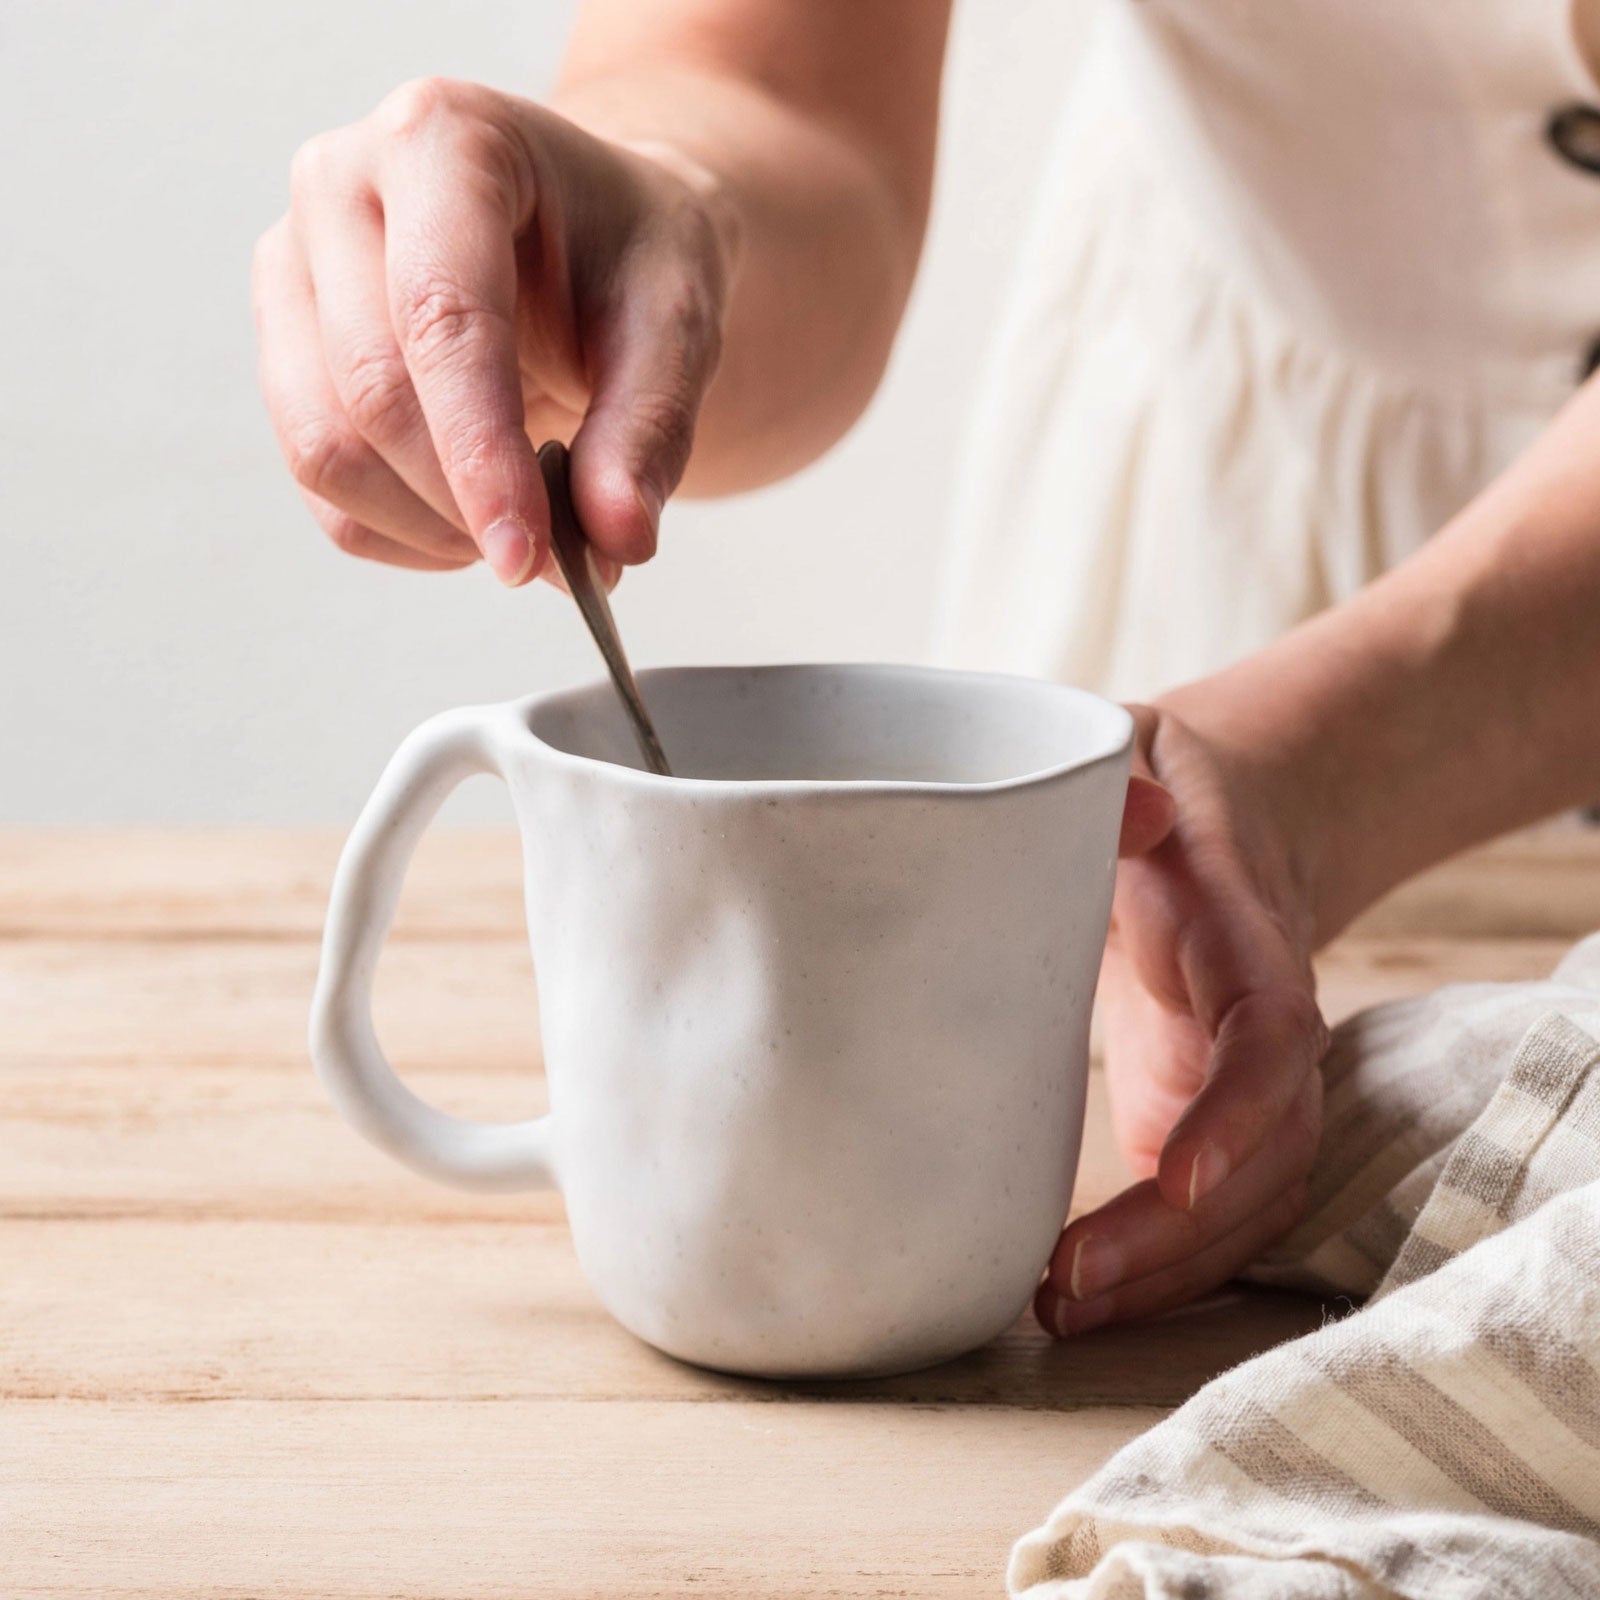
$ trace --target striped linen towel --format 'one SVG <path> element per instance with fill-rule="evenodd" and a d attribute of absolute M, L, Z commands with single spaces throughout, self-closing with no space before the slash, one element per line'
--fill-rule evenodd
<path fill-rule="evenodd" d="M 1572 1600 L 1600 1598 L 1600 933 L 1583 942 L 1544 983 L 1452 986 L 1426 998 L 1375 1007 L 1338 1028 L 1327 1063 L 1327 1117 L 1306 1220 L 1250 1274 L 1258 1280 L 1366 1302 L 1366 1308 L 1234 1368 L 1120 1452 L 1012 1551 L 1009 1592 L 1035 1600 Z"/>

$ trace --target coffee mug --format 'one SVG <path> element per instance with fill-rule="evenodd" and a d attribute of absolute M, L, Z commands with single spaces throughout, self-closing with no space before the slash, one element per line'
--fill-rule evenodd
<path fill-rule="evenodd" d="M 311 1056 L 336 1108 L 366 1137 L 423 1175 L 478 1190 L 560 1186 L 582 1270 L 616 1320 L 665 1353 L 712 1368 L 771 1377 L 868 1376 L 913 1369 L 967 1352 L 1007 1328 L 1028 1303 L 1068 1210 L 1083 1123 L 1091 1003 L 1108 920 L 1133 729 L 1126 710 L 1083 691 L 1036 681 L 884 665 L 660 669 L 639 676 L 676 776 L 645 773 L 609 683 L 447 713 L 424 723 L 401 744 L 350 836 L 334 880 L 311 1025 Z M 477 772 L 498 772 L 509 788 L 523 840 L 527 917 L 540 994 L 550 1114 L 526 1123 L 478 1123 L 433 1109 L 398 1080 L 375 1040 L 369 1008 L 372 977 L 413 845 L 451 788 Z"/>

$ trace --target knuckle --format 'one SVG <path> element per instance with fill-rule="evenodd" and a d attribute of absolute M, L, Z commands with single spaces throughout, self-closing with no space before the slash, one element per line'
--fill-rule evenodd
<path fill-rule="evenodd" d="M 675 488 L 686 467 L 693 441 L 694 419 L 692 408 L 681 391 L 669 388 L 654 388 L 640 393 L 633 398 L 629 418 L 637 449 L 643 460 L 641 465 L 654 476 L 664 475 L 668 480 L 661 485 L 668 492 Z"/>
<path fill-rule="evenodd" d="M 1271 1137 L 1271 1146 L 1279 1172 L 1301 1179 L 1312 1169 L 1321 1145 L 1322 1119 L 1322 1100 L 1319 1080 L 1312 1077 L 1286 1111 Z"/>
<path fill-rule="evenodd" d="M 1265 1034 L 1283 1043 L 1295 1043 L 1307 1039 L 1322 1041 L 1326 1036 L 1326 1027 L 1311 984 L 1284 979 L 1245 994 L 1235 1001 L 1226 1020 L 1236 1029 Z"/>
<path fill-rule="evenodd" d="M 301 196 L 322 187 L 327 181 L 333 162 L 333 136 L 328 133 L 320 133 L 307 140 L 298 147 L 290 161 L 290 186 L 292 195 Z"/>
<path fill-rule="evenodd" d="M 656 483 L 665 498 L 680 482 L 692 452 L 698 409 L 721 352 L 721 320 L 710 298 L 690 275 L 675 275 L 667 285 L 658 284 L 652 297 L 662 338 L 651 378 L 631 397 L 627 415 L 638 470 Z"/>
<path fill-rule="evenodd" d="M 649 224 L 641 239 L 641 257 L 651 265 L 647 268 L 654 290 L 683 337 L 712 351 L 720 345 L 721 312 L 727 298 L 727 265 L 716 227 L 701 204 L 685 202 Z"/>
<path fill-rule="evenodd" d="M 461 290 L 459 286 L 431 273 L 399 281 L 394 292 L 394 319 L 403 346 L 424 362 L 450 352 L 478 335 L 491 315 Z"/>
<path fill-rule="evenodd" d="M 438 448 L 440 463 L 447 479 L 452 483 L 488 477 L 496 473 L 504 458 L 503 443 L 493 430 L 483 425 L 459 422 L 443 432 Z"/>
<path fill-rule="evenodd" d="M 1283 992 L 1282 1003 L 1287 1024 L 1299 1035 L 1316 1043 L 1318 1056 L 1326 1049 L 1329 1036 L 1326 1024 L 1311 984 L 1290 986 Z"/>
<path fill-rule="evenodd" d="M 301 487 L 324 499 L 335 500 L 348 490 L 360 473 L 363 448 L 360 441 L 330 420 L 324 418 L 303 426 L 291 433 L 285 444 L 285 453 L 292 476 Z"/>
<path fill-rule="evenodd" d="M 401 436 L 408 432 L 413 409 L 411 384 L 405 365 L 397 350 L 386 349 L 361 353 L 351 359 L 339 377 L 339 393 L 351 422 L 362 436 L 376 441 Z"/>
<path fill-rule="evenodd" d="M 371 530 L 342 512 L 334 512 L 322 518 L 322 526 L 330 542 L 342 553 L 358 557 L 371 555 Z"/>
<path fill-rule="evenodd" d="M 252 267 L 255 280 L 259 283 L 260 276 L 282 255 L 286 234 L 286 219 L 280 217 L 258 237 L 252 254 Z"/>
<path fill-rule="evenodd" d="M 253 250 L 251 268 L 251 305 L 259 328 L 264 301 L 268 297 L 269 283 L 284 259 L 287 231 L 285 219 L 280 219 L 260 235 Z"/>
<path fill-rule="evenodd" d="M 454 112 L 461 102 L 463 86 L 454 80 L 439 76 L 424 76 L 401 84 L 381 101 L 373 117 L 384 132 L 392 136 L 410 134 Z"/>
<path fill-rule="evenodd" d="M 720 297 L 711 291 L 699 273 L 675 269 L 656 289 L 662 324 L 670 330 L 673 344 L 681 353 L 685 384 L 697 386 L 703 382 L 720 358 L 722 342 L 722 320 L 719 309 Z"/>
<path fill-rule="evenodd" d="M 1291 1115 L 1278 1137 L 1280 1155 L 1289 1169 L 1296 1172 L 1308 1172 L 1315 1159 L 1320 1141 L 1320 1128 L 1313 1120 L 1303 1115 Z"/>

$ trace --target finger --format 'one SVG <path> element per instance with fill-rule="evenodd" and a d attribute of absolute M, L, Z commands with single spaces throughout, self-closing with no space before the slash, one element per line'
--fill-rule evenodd
<path fill-rule="evenodd" d="M 1170 1204 L 1187 1206 L 1215 1187 L 1269 1136 L 1326 1048 L 1327 1030 L 1316 1004 L 1313 976 L 1289 930 L 1265 905 L 1239 865 L 1209 871 L 1202 840 L 1187 853 L 1165 844 L 1152 859 L 1130 861 L 1119 873 L 1113 919 L 1120 949 L 1153 999 L 1171 1011 L 1191 1016 L 1209 1047 L 1201 1082 L 1185 1113 L 1172 1128 L 1159 1157 L 1156 1175 Z"/>
<path fill-rule="evenodd" d="M 614 591 L 620 581 L 624 569 L 616 562 L 594 550 L 592 559 L 594 568 L 604 588 L 608 595 Z M 543 572 L 544 580 L 561 592 L 570 595 L 570 590 L 557 564 L 553 561 Z"/>
<path fill-rule="evenodd" d="M 474 564 L 477 558 L 475 549 L 454 558 L 433 555 L 389 537 L 359 522 L 338 507 L 303 489 L 302 496 L 317 521 L 336 548 L 349 555 L 411 570 L 435 572 L 460 570 Z"/>
<path fill-rule="evenodd" d="M 1247 1222 L 1195 1254 L 1150 1275 L 1124 1283 L 1102 1295 L 1081 1302 L 1064 1296 L 1046 1279 L 1035 1296 L 1035 1314 L 1044 1330 L 1058 1337 L 1069 1337 L 1111 1322 L 1151 1316 L 1172 1309 L 1231 1280 L 1293 1226 L 1305 1208 L 1305 1188 L 1302 1183 L 1285 1192 Z"/>
<path fill-rule="evenodd" d="M 264 236 L 256 253 L 255 306 L 259 334 L 261 383 L 276 436 L 291 471 L 304 492 L 340 510 L 353 521 L 429 557 L 455 564 L 476 557 L 476 546 L 410 490 L 353 427 L 345 415 L 325 365 L 309 276 L 300 249 L 282 222 Z"/>
<path fill-rule="evenodd" d="M 1316 1152 L 1318 1082 L 1309 1078 L 1298 1101 L 1270 1141 L 1215 1190 L 1191 1207 L 1172 1207 L 1152 1179 L 1134 1185 L 1103 1206 L 1073 1221 L 1063 1232 L 1048 1269 L 1048 1278 L 1060 1296 L 1080 1301 L 1097 1298 L 1122 1283 L 1135 1281 L 1175 1266 L 1237 1230 L 1306 1178 Z"/>
<path fill-rule="evenodd" d="M 302 147 L 294 166 L 296 234 L 303 244 L 326 366 L 345 415 L 414 494 L 463 534 L 467 526 L 447 484 L 389 317 L 382 206 L 347 135 L 326 135 Z"/>
<path fill-rule="evenodd" d="M 561 441 L 572 437 L 581 422 L 581 411 L 575 411 L 546 391 L 533 384 L 524 384 L 524 403 L 528 419 L 526 429 L 530 438 L 537 440 Z M 600 551 L 591 541 L 590 549 L 593 566 L 607 594 L 615 590 L 624 570 L 620 562 Z M 558 562 L 551 560 L 540 575 L 544 581 L 564 593 L 570 593 Z M 568 455 L 569 493 L 570 489 L 570 449 Z"/>
<path fill-rule="evenodd" d="M 531 579 L 547 558 L 549 521 L 542 476 L 526 432 L 515 327 L 516 280 L 515 237 L 532 215 L 531 177 L 518 189 L 513 161 L 495 161 L 486 145 L 491 135 L 478 124 L 461 121 L 429 86 L 385 143 L 380 189 L 384 212 L 389 313 L 447 484 L 485 558 L 502 582 L 514 587 Z"/>
<path fill-rule="evenodd" d="M 1308 985 L 1293 982 L 1245 994 L 1227 1010 L 1216 1030 L 1207 1080 L 1172 1129 L 1158 1159 L 1157 1180 L 1169 1205 L 1191 1208 L 1214 1191 L 1270 1138 L 1277 1138 L 1291 1111 L 1308 1121 L 1312 1141 L 1320 1133 L 1320 1094 L 1311 1103 L 1305 1099 L 1308 1082 L 1321 1087 L 1317 1072 L 1329 1035 Z"/>
<path fill-rule="evenodd" d="M 1125 708 L 1133 718 L 1135 731 L 1119 847 L 1119 856 L 1140 855 L 1154 849 L 1172 832 L 1176 819 L 1176 804 L 1170 792 L 1155 776 L 1151 762 L 1151 748 L 1160 718 L 1154 707 L 1130 702 Z"/>
<path fill-rule="evenodd" d="M 589 410 L 571 445 L 573 499 L 588 536 L 602 553 L 630 566 L 648 560 L 655 552 L 661 509 L 687 468 L 700 406 L 720 354 L 720 323 L 710 295 L 675 256 L 651 258 L 631 270 L 587 339 L 593 376 Z"/>
<path fill-rule="evenodd" d="M 1129 777 L 1118 848 L 1119 856 L 1133 856 L 1145 854 L 1157 847 L 1171 834 L 1176 818 L 1176 804 L 1169 790 L 1155 779 L 1133 772 Z"/>
<path fill-rule="evenodd" d="M 1202 1081 L 1210 1055 L 1210 1041 L 1188 1013 L 1168 1009 L 1130 977 L 1117 951 L 1109 947 L 1094 1001 L 1103 1026 L 1105 1082 L 1114 1137 L 1133 1174 L 1141 1178 L 1154 1176 L 1165 1141 Z"/>

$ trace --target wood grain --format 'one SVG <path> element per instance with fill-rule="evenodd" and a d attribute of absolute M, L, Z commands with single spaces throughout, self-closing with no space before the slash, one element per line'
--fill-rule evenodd
<path fill-rule="evenodd" d="M 306 1014 L 334 835 L 0 833 L 0 1596 L 822 1596 L 998 1594 L 1007 1546 L 1114 1449 L 1225 1366 L 1319 1322 L 1322 1308 L 1298 1297 L 1230 1292 L 1164 1321 L 1055 1346 L 1025 1320 L 986 1350 L 932 1371 L 867 1384 L 795 1387 L 742 1382 L 685 1368 L 650 1351 L 609 1319 L 580 1274 L 557 1196 L 468 1196 L 424 1183 L 380 1157 L 335 1119 L 305 1062 Z M 378 1031 L 410 1083 L 448 1110 L 486 1117 L 527 1116 L 545 1105 L 535 988 L 523 935 L 516 841 L 499 831 L 431 836 L 423 845 L 378 982 Z M 1504 843 L 1432 873 L 1374 911 L 1318 962 L 1329 1015 L 1454 981 L 1543 976 L 1575 935 L 1600 922 L 1600 835 L 1562 825 Z M 1125 1183 L 1096 1070 L 1076 1206 L 1095 1205 Z"/>
<path fill-rule="evenodd" d="M 213 1065 L 15 1064 L 0 1068 L 7 1114 L 0 1121 L 0 1218 L 166 1220 L 205 1219 L 355 1222 L 553 1221 L 563 1216 L 559 1197 L 549 1194 L 483 1195 L 452 1190 L 416 1177 L 367 1145 L 338 1119 L 309 1070 L 221 1061 Z M 500 1118 L 536 1114 L 545 1107 L 543 1080 L 523 1074 L 452 1071 L 408 1074 L 413 1087 L 450 1112 Z M 1096 1206 L 1129 1182 L 1129 1175 L 1109 1136 L 1102 1078 L 1092 1073 L 1088 1125 L 1079 1167 L 1077 1206 Z"/>
<path fill-rule="evenodd" d="M 0 1481 L 6 1484 L 7 1535 L 0 1545 L 0 1579 L 8 1596 L 157 1600 L 303 1596 L 327 1600 L 651 1600 L 915 1596 L 923 1600 L 1000 1594 L 1009 1537 L 1039 1522 L 1061 1494 L 1161 1413 L 1142 1408 L 1053 1411 L 840 1402 L 784 1405 L 499 1401 L 476 1403 L 389 1402 L 156 1404 L 21 1402 L 9 1406 L 0 1438 Z"/>
<path fill-rule="evenodd" d="M 1571 945 L 1571 938 L 1478 938 L 1453 940 L 1443 936 L 1359 937 L 1348 935 L 1320 954 L 1315 962 L 1319 1001 L 1328 1020 L 1335 1023 L 1361 1009 L 1384 1001 L 1425 993 L 1452 982 L 1507 982 L 1546 978 Z"/>
<path fill-rule="evenodd" d="M 0 1281 L 6 1284 L 7 1321 L 0 1329 L 0 1397 L 115 1400 L 580 1398 L 622 1400 L 782 1399 L 826 1395 L 1061 1409 L 1110 1403 L 1178 1405 L 1213 1375 L 1261 1348 L 1319 1325 L 1322 1307 L 1303 1297 L 1240 1289 L 1141 1329 L 1053 1345 L 1028 1318 L 981 1353 L 925 1372 L 868 1382 L 787 1386 L 741 1381 L 691 1369 L 654 1352 L 611 1321 L 584 1281 L 565 1226 L 547 1223 L 412 1225 L 227 1222 L 122 1222 L 110 1253 L 104 1222 L 10 1222 L 0 1233 Z"/>
<path fill-rule="evenodd" d="M 305 1011 L 316 957 L 311 946 L 287 942 L 49 938 L 0 943 L 0 1076 L 7 1112 L 0 1124 L 0 1216 L 313 1217 L 328 1221 L 553 1218 L 561 1214 L 554 1197 L 468 1196 L 418 1180 L 374 1152 L 338 1122 L 312 1078 L 304 1046 Z M 459 1114 L 501 1119 L 537 1114 L 546 1104 L 537 1039 L 537 1007 L 527 954 L 517 942 L 416 940 L 390 949 L 379 976 L 378 1029 L 408 1081 L 434 1103 Z M 1567 946 L 1560 940 L 1350 939 L 1335 946 L 1318 962 L 1323 1004 L 1335 1020 L 1364 1005 L 1462 980 L 1509 980 L 1546 975 Z M 1100 1079 L 1094 1077 L 1079 1204 L 1099 1203 L 1126 1179 L 1106 1131 Z"/>
<path fill-rule="evenodd" d="M 243 830 L 189 831 L 40 829 L 0 832 L 0 938 L 57 934 L 178 938 L 315 938 L 319 937 L 332 870 L 343 838 L 339 831 Z M 1600 925 L 1600 830 L 1563 816 L 1441 864 L 1393 893 L 1354 925 L 1358 935 L 1576 938 Z M 519 937 L 523 927 L 519 840 L 511 829 L 439 830 L 424 837 L 412 865 L 395 933 L 398 938 Z"/>
<path fill-rule="evenodd" d="M 206 1068 L 235 1061 L 299 1072 L 306 1068 L 305 1032 L 316 963 L 316 947 L 304 942 L 72 938 L 53 936 L 0 942 L 0 1061 L 44 1063 L 149 1063 Z M 387 948 L 377 978 L 375 1016 L 379 1034 L 401 1070 L 528 1073 L 539 1069 L 538 1012 L 531 957 L 519 939 L 447 941 L 413 939 Z M 1364 1005 L 1462 980 L 1506 981 L 1546 975 L 1571 942 L 1564 939 L 1450 939 L 1407 936 L 1340 940 L 1317 963 L 1323 1007 L 1335 1020 Z"/>
<path fill-rule="evenodd" d="M 308 942 L 71 938 L 50 936 L 0 943 L 0 1014 L 5 1020 L 0 1059 L 38 1062 L 160 1063 L 208 1068 L 229 1061 L 307 1071 L 306 1031 L 318 949 Z M 392 1049 L 397 1066 L 439 1070 L 533 1072 L 540 1062 L 536 991 L 528 949 L 519 939 L 399 942 L 386 949 L 379 966 L 374 1013 L 380 1036 Z"/>
<path fill-rule="evenodd" d="M 1600 826 L 1567 814 L 1458 857 L 1416 877 L 1392 892 L 1351 925 L 1352 936 L 1443 935 L 1453 939 L 1544 938 L 1571 941 L 1600 927 Z"/>
<path fill-rule="evenodd" d="M 0 831 L 0 937 L 73 936 L 183 939 L 284 938 L 313 942 L 319 939 L 329 888 L 344 833 L 331 830 L 37 830 Z M 396 926 L 396 937 L 455 938 L 520 937 L 523 927 L 520 843 L 514 830 L 436 830 L 423 837 L 411 866 Z"/>
<path fill-rule="evenodd" d="M 338 1119 L 305 1062 L 261 1064 L 220 1059 L 213 1062 L 30 1062 L 0 1065 L 0 1218 L 135 1220 L 269 1219 L 310 1222 L 552 1221 L 563 1215 L 559 1197 L 550 1194 L 496 1195 L 469 1194 L 427 1182 L 378 1153 Z M 467 1069 L 410 1072 L 407 1079 L 417 1091 L 449 1111 L 488 1118 L 524 1117 L 545 1109 L 543 1077 L 525 1066 L 486 1073 Z"/>

